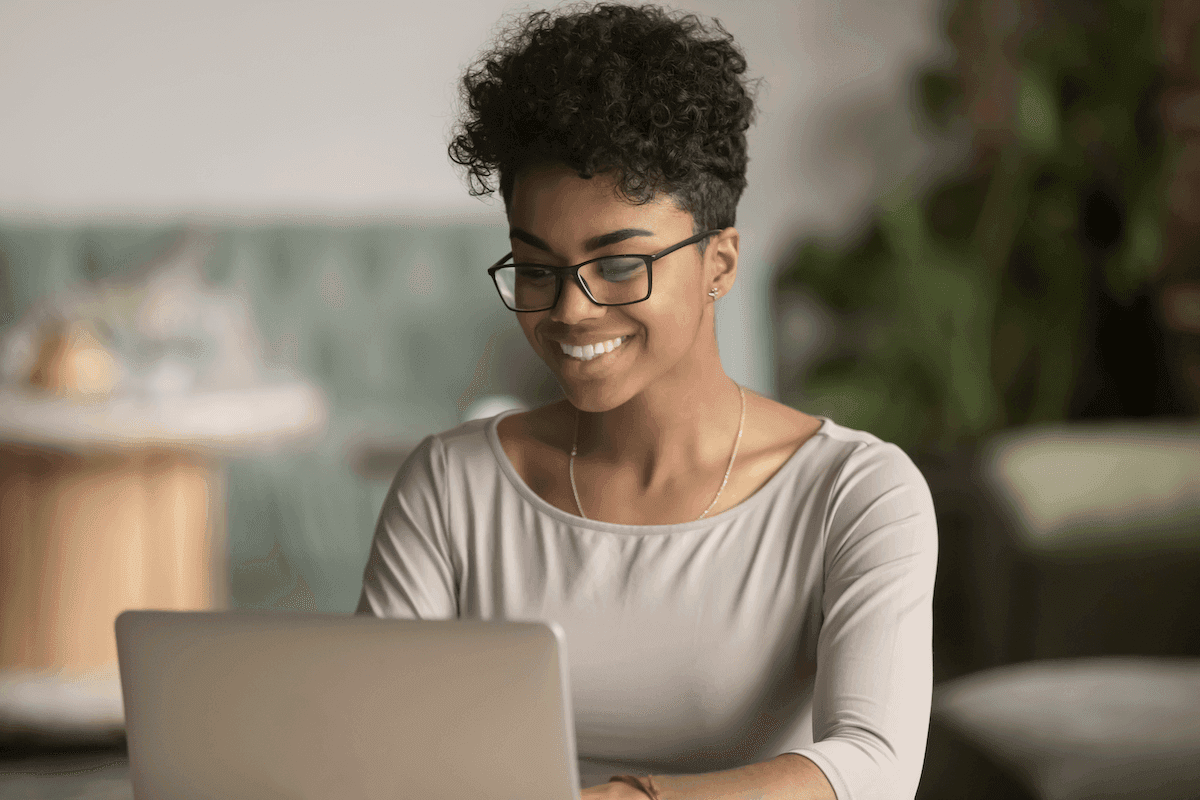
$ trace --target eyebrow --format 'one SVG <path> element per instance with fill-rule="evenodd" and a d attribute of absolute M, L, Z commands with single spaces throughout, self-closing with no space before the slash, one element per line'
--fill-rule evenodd
<path fill-rule="evenodd" d="M 624 228 L 591 238 L 584 243 L 585 250 L 590 252 L 634 237 L 655 235 L 652 231 L 634 228 Z M 552 248 L 538 237 L 520 228 L 511 228 L 510 233 L 510 238 L 522 241 L 547 253 L 553 253 Z"/>

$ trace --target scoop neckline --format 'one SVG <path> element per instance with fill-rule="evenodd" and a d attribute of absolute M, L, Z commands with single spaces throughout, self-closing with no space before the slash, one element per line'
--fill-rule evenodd
<path fill-rule="evenodd" d="M 537 510 L 567 524 L 599 531 L 632 534 L 662 534 L 706 528 L 716 522 L 735 518 L 768 501 L 775 486 L 802 456 L 817 437 L 827 436 L 835 423 L 828 417 L 813 415 L 822 422 L 820 427 L 798 447 L 771 477 L 753 494 L 741 502 L 717 514 L 689 522 L 643 525 L 607 522 L 578 516 L 564 511 L 547 502 L 529 487 L 508 458 L 499 439 L 498 426 L 501 420 L 513 414 L 521 413 L 521 409 L 513 409 L 498 414 L 487 421 L 485 435 L 501 471 L 521 496 Z"/>

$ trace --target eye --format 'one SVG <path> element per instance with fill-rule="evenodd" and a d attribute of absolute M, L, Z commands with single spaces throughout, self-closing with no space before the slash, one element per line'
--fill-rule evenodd
<path fill-rule="evenodd" d="M 606 281 L 613 282 L 621 282 L 631 280 L 644 274 L 646 266 L 644 261 L 640 258 L 624 256 L 617 256 L 603 259 L 597 263 L 601 277 Z"/>
<path fill-rule="evenodd" d="M 518 265 L 514 267 L 518 280 L 528 283 L 537 284 L 554 281 L 554 274 L 551 270 L 535 265 Z"/>

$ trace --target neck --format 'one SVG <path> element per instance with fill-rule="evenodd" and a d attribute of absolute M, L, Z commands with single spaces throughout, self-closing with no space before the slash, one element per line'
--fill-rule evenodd
<path fill-rule="evenodd" d="M 716 357 L 685 365 L 659 378 L 622 405 L 604 412 L 579 412 L 578 449 L 580 455 L 617 465 L 630 466 L 638 470 L 638 482 L 648 490 L 698 470 L 722 470 L 726 468 L 741 416 L 741 400 L 738 385 L 725 374 Z"/>

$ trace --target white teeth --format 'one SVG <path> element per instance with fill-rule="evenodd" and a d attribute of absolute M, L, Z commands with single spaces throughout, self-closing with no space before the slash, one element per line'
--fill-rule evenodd
<path fill-rule="evenodd" d="M 590 345 L 580 346 L 574 346 L 563 343 L 559 343 L 564 353 L 578 359 L 588 361 L 600 355 L 611 352 L 622 344 L 624 337 L 618 337 L 611 340 Z"/>

